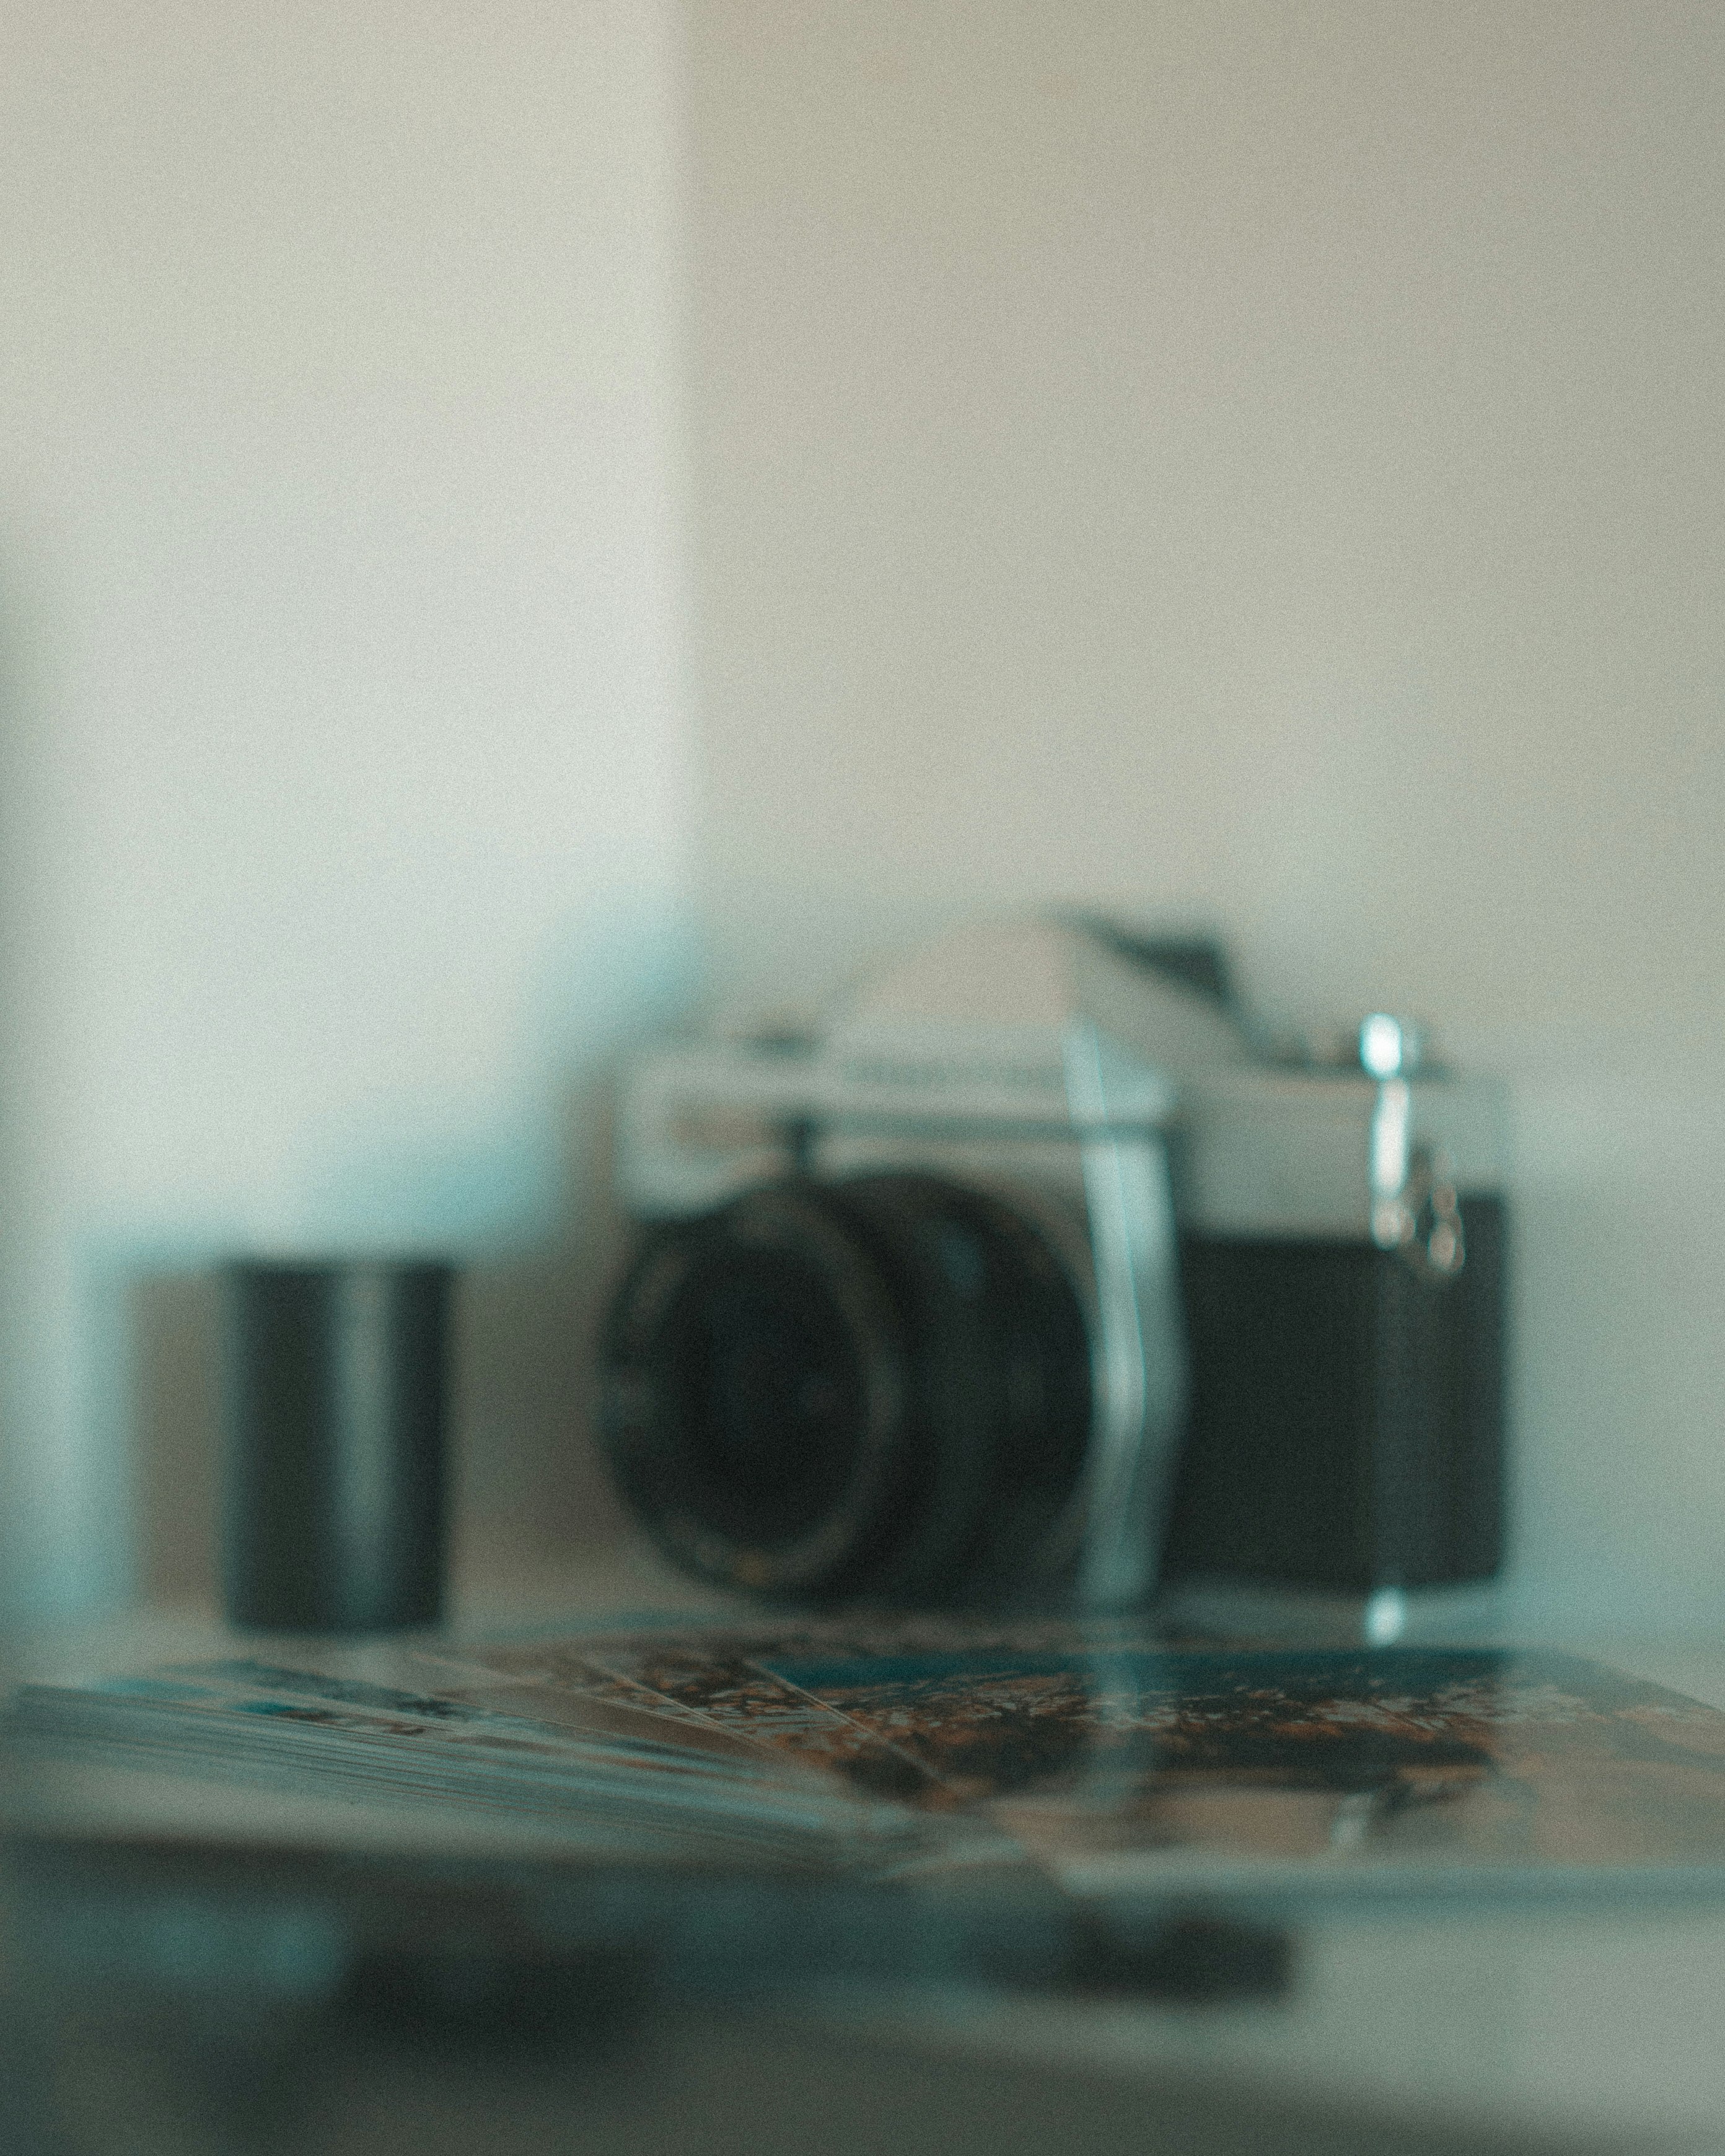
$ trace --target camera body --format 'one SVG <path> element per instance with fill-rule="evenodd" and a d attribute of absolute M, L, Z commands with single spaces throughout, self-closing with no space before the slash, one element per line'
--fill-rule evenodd
<path fill-rule="evenodd" d="M 1503 1270 L 1502 1106 L 1494 1088 L 1424 1065 L 1410 1028 L 1371 1019 L 1349 1061 L 1296 1061 L 1266 1047 L 1233 1000 L 1214 946 L 1138 939 L 1104 921 L 1055 919 L 962 930 L 882 970 L 812 1035 L 711 1040 L 657 1050 L 631 1072 L 620 1107 L 619 1189 L 645 1234 L 609 1310 L 601 1355 L 599 1428 L 621 1490 L 665 1551 L 693 1573 L 783 1602 L 1122 1608 L 1173 1585 L 1359 1597 L 1489 1577 L 1502 1555 Z"/>

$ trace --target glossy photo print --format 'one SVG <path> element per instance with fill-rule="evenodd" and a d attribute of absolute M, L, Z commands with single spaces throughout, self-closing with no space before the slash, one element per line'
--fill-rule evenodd
<path fill-rule="evenodd" d="M 106 1763 L 389 1805 L 434 1803 L 484 1834 L 521 1820 L 573 1848 L 634 1848 L 875 1874 L 917 1866 L 1024 1861 L 1081 1893 L 1182 1892 L 1329 1897 L 1603 1891 L 1619 1884 L 1725 1893 L 1725 1713 L 1596 1663 L 1545 1650 L 1249 1648 L 1169 1643 L 1126 1624 L 1038 1624 L 1014 1629 L 940 1619 L 752 1629 L 654 1629 L 494 1645 L 330 1645 L 20 1693 L 13 1735 L 46 1768 L 100 1753 Z"/>

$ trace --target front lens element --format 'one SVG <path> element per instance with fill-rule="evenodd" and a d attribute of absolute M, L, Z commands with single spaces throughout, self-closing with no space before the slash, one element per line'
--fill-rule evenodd
<path fill-rule="evenodd" d="M 622 1491 L 670 1556 L 701 1576 L 794 1598 L 820 1599 L 844 1592 L 866 1563 L 891 1515 L 902 1452 L 906 1353 L 899 1304 L 864 1232 L 840 1199 L 814 1184 L 781 1184 L 750 1193 L 711 1217 L 657 1230 L 623 1286 L 607 1331 L 601 1429 Z"/>
<path fill-rule="evenodd" d="M 830 1513 L 857 1474 L 867 1419 L 865 1389 L 845 1313 L 814 1268 L 790 1253 L 742 1250 L 696 1270 L 679 1296 L 666 1332 L 666 1404 L 680 1437 L 689 1507 L 703 1522 L 748 1544 L 783 1544 L 807 1535 Z"/>
<path fill-rule="evenodd" d="M 997 1199 L 936 1177 L 889 1173 L 835 1185 L 791 1182 L 749 1192 L 712 1215 L 655 1230 L 616 1299 L 605 1342 L 602 1430 L 622 1492 L 669 1555 L 696 1574 L 790 1601 L 866 1597 L 909 1606 L 1037 1594 L 1046 1588 L 1065 1548 L 1088 1449 L 1091 1401 L 1087 1328 L 1072 1285 L 1042 1232 Z"/>

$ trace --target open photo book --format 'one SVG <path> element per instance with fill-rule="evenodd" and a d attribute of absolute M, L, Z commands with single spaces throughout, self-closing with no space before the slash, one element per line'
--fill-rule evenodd
<path fill-rule="evenodd" d="M 880 1879 L 1000 1861 L 1027 1866 L 1070 1893 L 1130 1899 L 1193 1893 L 1277 1902 L 1330 1897 L 1560 1895 L 1623 1891 L 1725 1895 L 1725 1713 L 1598 1664 L 1545 1650 L 1247 1648 L 1168 1642 L 1133 1622 L 1006 1624 L 939 1620 L 635 1628 L 494 1645 L 443 1640 L 252 1644 L 243 1653 L 73 1686 L 26 1686 L 8 1707 L 8 1742 L 17 1761 L 218 1781 L 244 1791 L 308 1790 L 359 1813 L 377 1805 L 475 1822 L 522 1821 L 572 1849 L 797 1867 Z"/>

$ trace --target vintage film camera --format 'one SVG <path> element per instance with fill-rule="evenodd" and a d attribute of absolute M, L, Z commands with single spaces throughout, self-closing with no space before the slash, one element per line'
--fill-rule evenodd
<path fill-rule="evenodd" d="M 633 1071 L 622 1101 L 618 1164 L 621 1195 L 646 1232 L 609 1310 L 601 1355 L 599 1429 L 620 1489 L 664 1551 L 690 1572 L 782 1603 L 1123 1608 L 1163 1596 L 1330 1598 L 1361 1613 L 1366 1637 L 1395 1635 L 1409 1590 L 1486 1578 L 1499 1567 L 1502 1538 L 1504 1243 L 1501 1101 L 1495 1088 L 1425 1062 L 1414 1029 L 1382 1014 L 1366 1019 L 1344 1059 L 1297 1059 L 1266 1047 L 1232 998 L 1216 946 L 1141 938 L 1103 921 L 1057 918 L 962 930 L 882 970 L 812 1038 L 717 1039 L 657 1050 Z"/>

